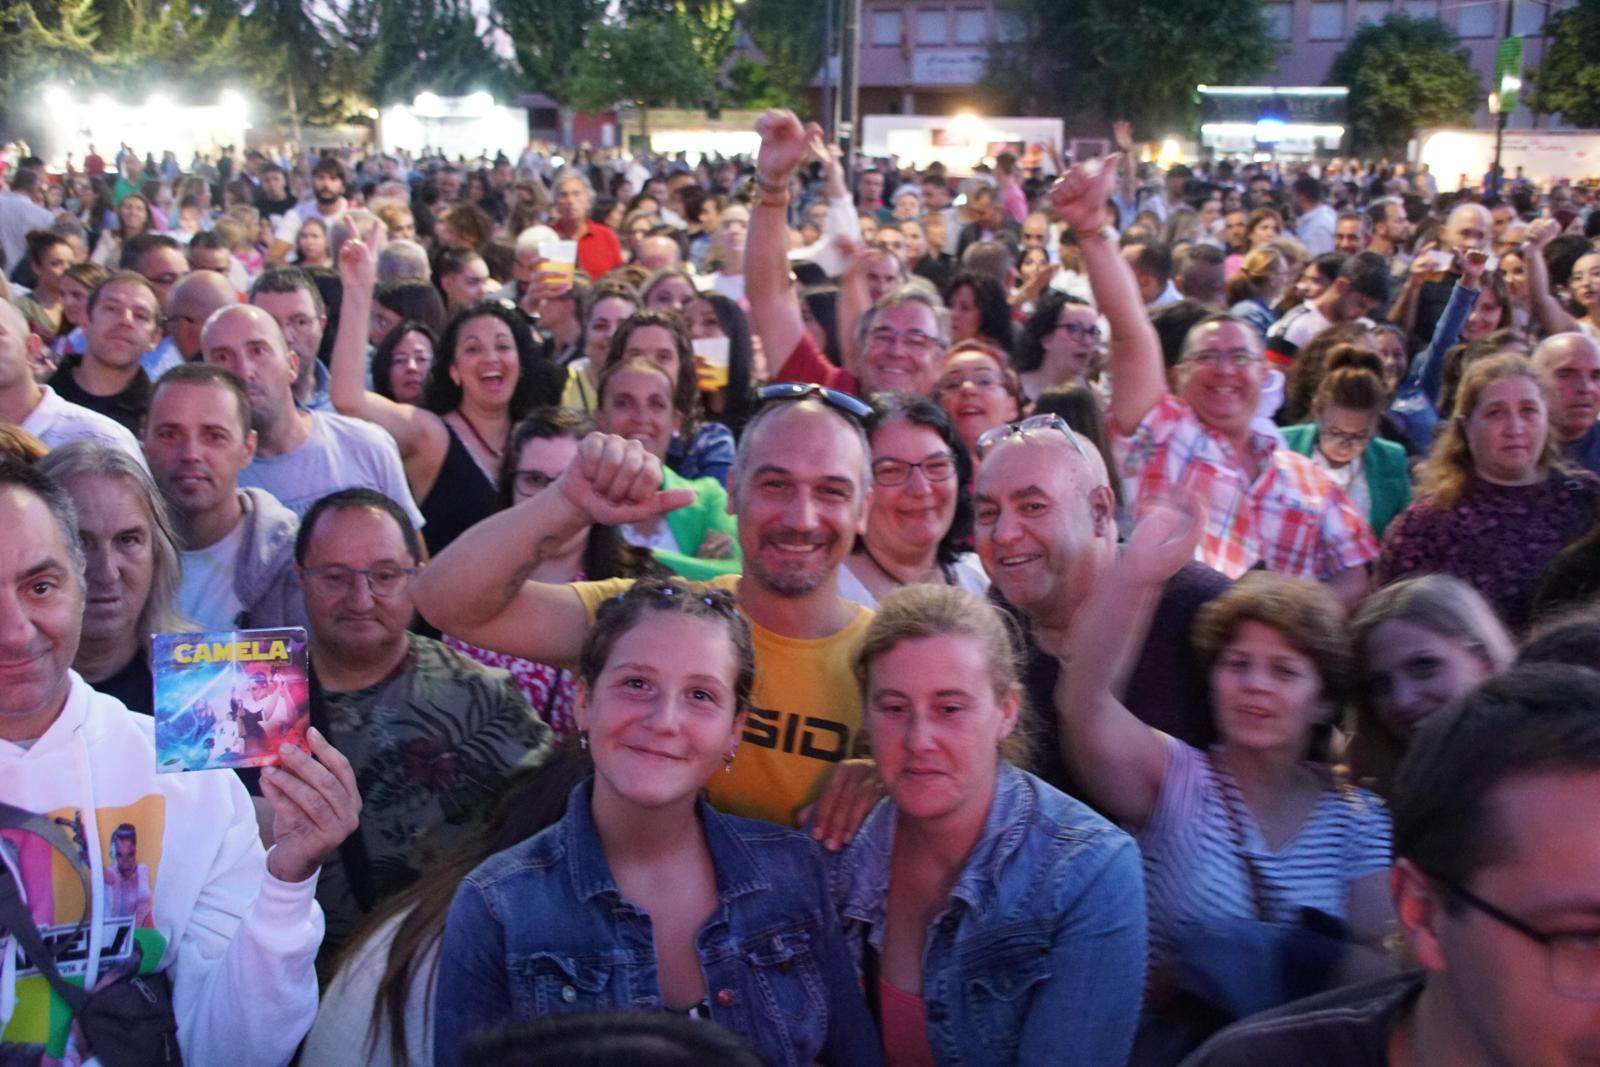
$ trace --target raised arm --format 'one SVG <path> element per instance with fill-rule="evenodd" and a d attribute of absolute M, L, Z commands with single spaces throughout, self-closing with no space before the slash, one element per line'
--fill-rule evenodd
<path fill-rule="evenodd" d="M 1547 334 L 1581 331 L 1579 323 L 1561 304 L 1552 291 L 1548 264 L 1544 255 L 1545 248 L 1560 231 L 1559 222 L 1553 219 L 1538 219 L 1528 226 L 1523 257 L 1528 277 L 1528 290 L 1531 307 L 1534 315 Z"/>
<path fill-rule="evenodd" d="M 330 397 L 337 412 L 378 424 L 394 438 L 403 461 L 409 461 L 430 446 L 442 456 L 448 444 L 447 431 L 439 416 L 423 408 L 394 401 L 365 388 L 367 343 L 376 276 L 376 249 L 352 236 L 340 248 L 339 263 L 342 291 L 339 322 L 330 365 Z M 376 242 L 383 225 L 379 221 L 372 232 Z"/>
<path fill-rule="evenodd" d="M 1063 757 L 1085 787 L 1088 800 L 1125 827 L 1142 828 L 1154 812 L 1165 773 L 1171 739 L 1136 718 L 1114 693 L 1118 665 L 1135 642 L 1142 641 L 1148 628 L 1149 608 L 1160 595 L 1163 582 L 1192 558 L 1205 522 L 1199 502 L 1191 499 L 1181 507 L 1156 501 L 1135 529 L 1117 566 L 1103 578 L 1078 610 L 1068 639 L 1066 660 L 1055 693 Z"/>
<path fill-rule="evenodd" d="M 791 174 L 810 151 L 810 137 L 821 137 L 821 129 L 814 123 L 805 128 L 790 110 L 769 109 L 758 121 L 756 129 L 762 140 L 756 158 L 758 197 L 753 206 L 746 248 L 745 277 L 751 322 L 776 370 L 780 368 L 804 335 L 804 323 L 790 283 L 787 212 Z"/>
<path fill-rule="evenodd" d="M 549 555 L 593 524 L 618 525 L 655 518 L 695 501 L 693 489 L 662 490 L 661 463 L 636 442 L 596 432 L 581 442 L 578 456 L 557 481 L 529 500 L 492 516 L 468 529 L 422 570 L 413 585 L 416 608 L 434 627 L 476 645 L 538 662 L 567 667 L 575 663 L 588 623 L 586 609 L 571 585 L 534 582 L 528 578 Z"/>
<path fill-rule="evenodd" d="M 1414 332 L 1418 310 L 1418 305 L 1421 288 L 1429 275 L 1436 272 L 1431 257 L 1438 247 L 1436 242 L 1430 242 L 1422 247 L 1411 262 L 1405 281 L 1390 310 L 1388 320 L 1399 327 L 1408 337 Z"/>
<path fill-rule="evenodd" d="M 1112 385 L 1111 412 L 1118 431 L 1130 436 L 1167 390 L 1159 338 L 1149 320 L 1131 268 L 1123 260 L 1118 246 L 1103 233 L 1106 223 L 1105 204 L 1121 155 L 1106 159 L 1093 174 L 1081 164 L 1073 166 L 1050 190 L 1051 202 L 1077 234 L 1085 267 L 1098 307 L 1110 324 L 1112 335 L 1110 348 Z"/>

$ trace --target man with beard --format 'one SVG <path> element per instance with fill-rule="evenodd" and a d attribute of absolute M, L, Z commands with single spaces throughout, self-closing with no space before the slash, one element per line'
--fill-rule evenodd
<path fill-rule="evenodd" d="M 755 690 L 738 757 L 708 785 L 708 796 L 722 811 L 794 826 L 823 789 L 835 765 L 852 755 L 861 726 L 860 698 L 850 663 L 872 612 L 838 596 L 837 570 L 863 529 L 870 497 L 869 446 L 860 422 L 869 409 L 849 396 L 806 385 L 775 385 L 760 391 L 764 404 L 746 427 L 729 480 L 729 511 L 737 516 L 739 540 L 745 551 L 744 574 L 719 577 L 706 585 L 733 590 L 753 629 L 756 667 Z M 536 500 L 493 516 L 462 534 L 416 578 L 415 605 L 432 624 L 470 643 L 537 662 L 572 666 L 601 603 L 630 589 L 631 579 L 556 585 L 525 580 L 546 553 L 594 524 L 615 525 L 650 520 L 692 501 L 689 490 L 662 490 L 661 464 L 636 441 L 595 433 L 582 441 L 577 458 Z M 838 815 L 871 794 L 832 784 L 818 816 Z M 859 762 L 832 780 L 847 784 L 864 772 Z M 684 581 L 676 595 L 693 596 L 702 585 Z M 818 836 L 834 834 L 831 820 Z"/>
<path fill-rule="evenodd" d="M 284 215 L 275 229 L 268 259 L 271 264 L 281 264 L 295 245 L 300 227 L 304 220 L 313 216 L 319 217 L 331 233 L 333 224 L 350 208 L 345 195 L 346 181 L 344 166 L 332 155 L 325 155 L 319 159 L 312 172 L 314 199 L 298 206 Z"/>

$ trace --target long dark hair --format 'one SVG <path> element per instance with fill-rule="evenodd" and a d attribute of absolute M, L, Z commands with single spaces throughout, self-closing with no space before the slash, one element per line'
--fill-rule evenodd
<path fill-rule="evenodd" d="M 1074 306 L 1093 307 L 1089 303 L 1078 297 L 1052 289 L 1047 289 L 1040 295 L 1034 310 L 1024 327 L 1012 365 L 1018 372 L 1031 372 L 1039 369 L 1044 359 L 1044 339 L 1056 329 L 1062 309 L 1070 305 Z"/>
<path fill-rule="evenodd" d="M 514 479 L 523 447 L 531 440 L 569 439 L 579 441 L 595 430 L 593 422 L 584 414 L 569 408 L 546 406 L 534 409 L 513 427 L 501 460 L 498 482 L 498 497 L 500 509 L 511 507 L 514 499 Z M 580 566 L 587 580 L 664 575 L 668 573 L 654 558 L 649 550 L 628 544 L 616 526 L 593 524 L 590 529 Z"/>
<path fill-rule="evenodd" d="M 403 338 L 414 332 L 426 338 L 433 350 L 436 360 L 439 346 L 436 334 L 424 323 L 411 319 L 406 319 L 392 327 L 379 343 L 374 352 L 371 363 L 371 372 L 374 391 L 391 400 L 395 399 L 390 379 L 394 350 Z"/>
<path fill-rule="evenodd" d="M 948 308 L 957 292 L 963 288 L 970 289 L 980 315 L 978 333 L 997 344 L 1008 353 L 1012 352 L 1014 338 L 1011 313 L 1004 288 L 991 277 L 970 271 L 962 271 L 954 276 L 946 286 L 943 293 L 944 304 Z"/>
<path fill-rule="evenodd" d="M 461 848 L 372 912 L 347 944 L 338 961 L 341 968 L 355 958 L 365 943 L 387 924 L 398 919 L 374 998 L 367 1040 L 371 1050 L 381 1031 L 387 1030 L 393 1053 L 402 1067 L 411 1065 L 406 1052 L 410 993 L 415 982 L 433 983 L 438 959 L 424 965 L 430 949 L 441 941 L 450 905 L 464 878 L 489 857 L 516 845 L 558 822 L 564 815 L 569 794 L 594 771 L 586 751 L 568 745 L 538 767 L 521 770 L 510 780 L 487 823 Z M 425 1000 L 424 1017 L 432 1017 L 432 992 Z"/>
<path fill-rule="evenodd" d="M 752 378 L 753 348 L 751 329 L 746 315 L 736 302 L 720 292 L 708 291 L 697 297 L 709 304 L 729 342 L 728 384 L 726 388 L 726 405 L 717 419 L 737 435 L 753 412 L 755 400 Z"/>
<path fill-rule="evenodd" d="M 545 357 L 520 313 L 496 301 L 482 301 L 459 311 L 450 319 L 438 344 L 424 394 L 424 406 L 440 416 L 459 408 L 463 397 L 462 387 L 451 379 L 449 372 L 454 362 L 461 329 L 466 322 L 483 317 L 493 317 L 507 325 L 517 347 L 519 376 L 509 404 L 510 415 L 514 420 L 535 406 L 557 404 L 566 381 L 566 372 Z"/>
<path fill-rule="evenodd" d="M 936 548 L 936 559 L 942 565 L 949 565 L 957 559 L 971 539 L 974 526 L 974 509 L 969 488 L 973 473 L 971 460 L 947 413 L 939 406 L 925 397 L 904 392 L 876 393 L 871 400 L 872 413 L 865 419 L 864 429 L 870 443 L 877 430 L 888 424 L 899 421 L 933 430 L 953 455 L 956 468 L 955 510 L 949 527 Z"/>
<path fill-rule="evenodd" d="M 823 355 L 835 365 L 843 365 L 839 339 L 837 306 L 839 291 L 834 284 L 821 284 L 807 287 L 801 291 L 801 297 L 812 317 L 822 328 L 825 338 Z"/>

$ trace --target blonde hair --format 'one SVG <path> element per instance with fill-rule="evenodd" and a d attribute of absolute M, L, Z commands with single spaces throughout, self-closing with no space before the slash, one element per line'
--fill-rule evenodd
<path fill-rule="evenodd" d="M 1282 251 L 1271 242 L 1245 254 L 1239 268 L 1228 281 L 1226 298 L 1231 305 L 1250 298 L 1265 299 L 1267 295 L 1265 289 L 1274 270 L 1280 267 L 1286 275 L 1289 269 L 1288 262 Z"/>
<path fill-rule="evenodd" d="M 997 703 L 1015 694 L 1021 703 L 1024 699 L 1021 687 L 1022 665 L 1019 650 L 1022 644 L 1014 623 L 996 606 L 961 587 L 938 585 L 915 585 L 896 590 L 880 602 L 854 659 L 853 670 L 865 704 L 872 667 L 877 659 L 905 641 L 944 636 L 959 636 L 973 638 L 983 650 L 992 691 Z M 1017 726 L 1001 745 L 1000 754 L 1012 763 L 1025 768 L 1031 764 L 1034 744 L 1023 727 L 1023 709 L 1020 703 Z"/>
<path fill-rule="evenodd" d="M 1465 428 L 1466 421 L 1473 413 L 1484 390 L 1495 382 L 1521 377 L 1533 382 L 1547 411 L 1550 406 L 1548 391 L 1543 381 L 1525 355 L 1503 354 L 1475 362 L 1463 375 L 1454 406 L 1418 476 L 1418 489 L 1436 509 L 1447 510 L 1457 505 L 1474 474 L 1474 462 Z M 1543 448 L 1537 461 L 1540 472 L 1547 472 L 1561 461 L 1553 434 L 1546 431 Z"/>

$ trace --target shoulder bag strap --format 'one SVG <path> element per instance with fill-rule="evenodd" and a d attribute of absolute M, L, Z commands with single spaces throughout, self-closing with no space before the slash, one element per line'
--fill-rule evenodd
<path fill-rule="evenodd" d="M 1217 781 L 1221 801 L 1229 826 L 1237 856 L 1244 868 L 1250 888 L 1253 908 L 1259 921 L 1267 922 L 1263 884 L 1259 871 L 1247 852 L 1241 823 L 1233 806 L 1222 772 L 1212 754 L 1208 752 L 1206 758 L 1214 777 Z"/>
<path fill-rule="evenodd" d="M 88 994 L 85 989 L 67 982 L 59 973 L 52 951 L 44 944 L 9 866 L 0 861 L 0 925 L 8 929 L 26 951 L 29 958 L 61 998 L 77 1014 L 87 1002 Z M 75 845 L 53 821 L 42 815 L 0 803 L 0 828 L 19 829 L 42 838 L 65 857 L 82 884 L 85 910 L 77 925 L 81 929 L 93 911 L 89 871 Z"/>

